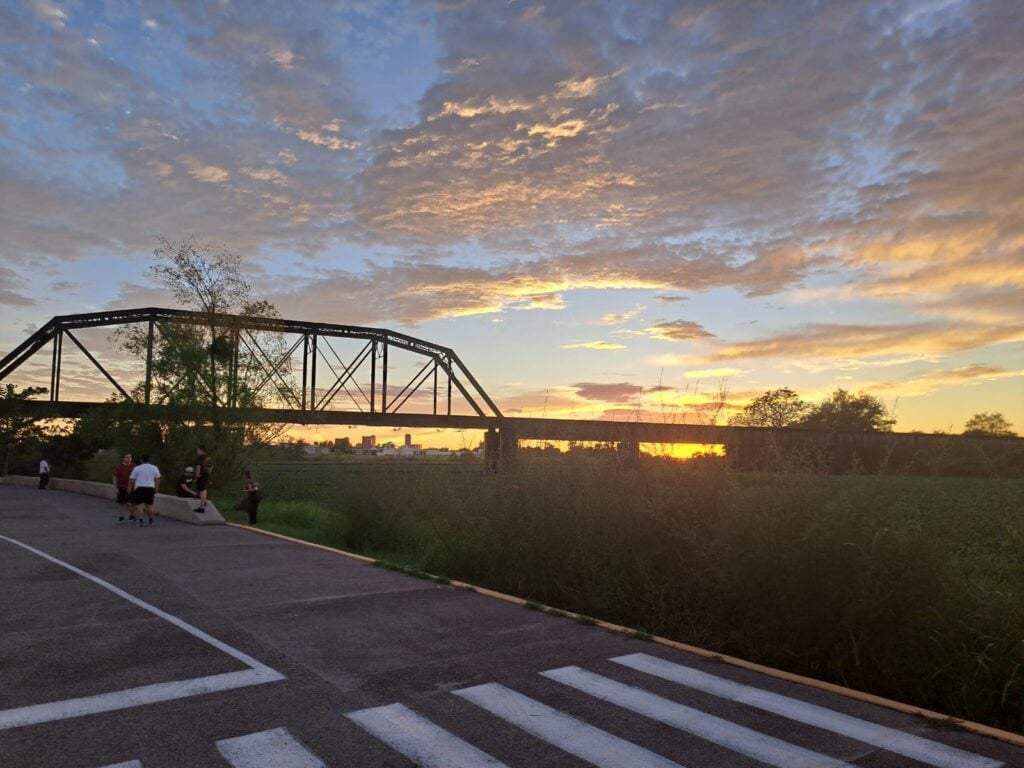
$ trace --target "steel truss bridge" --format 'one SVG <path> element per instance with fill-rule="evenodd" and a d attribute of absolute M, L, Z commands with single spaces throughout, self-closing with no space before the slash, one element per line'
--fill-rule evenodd
<path fill-rule="evenodd" d="M 117 394 L 112 400 L 133 404 L 139 417 L 157 420 L 185 417 L 194 410 L 181 404 L 180 395 L 200 389 L 219 420 L 314 425 L 360 425 L 370 427 L 484 430 L 488 466 L 493 469 L 514 468 L 519 440 L 615 442 L 626 464 L 639 459 L 639 444 L 721 444 L 758 451 L 770 447 L 807 446 L 866 448 L 897 444 L 905 449 L 921 447 L 947 436 L 889 433 L 832 434 L 797 430 L 649 422 L 506 417 L 452 349 L 387 329 L 157 308 L 140 308 L 54 317 L 0 360 L 0 384 L 47 385 L 47 400 L 0 401 L 2 407 L 39 418 L 74 418 L 112 403 L 94 399 L 104 380 Z M 217 380 L 212 385 L 202 366 L 170 372 L 159 364 L 159 340 L 176 329 L 193 332 L 193 339 L 204 338 Z M 127 329 L 134 334 L 133 356 L 111 338 Z M 1005 445 L 1006 438 L 975 438 L 978 442 L 1000 441 Z M 40 355 L 49 363 L 35 362 Z"/>

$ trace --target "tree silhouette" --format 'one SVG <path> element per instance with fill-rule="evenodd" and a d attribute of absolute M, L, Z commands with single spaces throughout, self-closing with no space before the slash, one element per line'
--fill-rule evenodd
<path fill-rule="evenodd" d="M 964 425 L 963 435 L 970 436 L 1012 437 L 1016 435 L 1010 423 L 1000 412 L 989 413 L 985 412 L 973 415 Z"/>
<path fill-rule="evenodd" d="M 752 401 L 741 412 L 730 419 L 730 424 L 736 426 L 746 426 L 784 428 L 798 423 L 805 417 L 811 406 L 800 399 L 794 391 L 787 387 L 768 391 Z"/>
<path fill-rule="evenodd" d="M 860 393 L 855 395 L 840 387 L 806 415 L 797 426 L 808 429 L 835 432 L 889 432 L 895 423 L 884 404 L 879 398 L 868 394 Z"/>

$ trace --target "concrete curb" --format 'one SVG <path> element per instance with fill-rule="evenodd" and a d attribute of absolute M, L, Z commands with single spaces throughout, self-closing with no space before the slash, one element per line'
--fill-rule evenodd
<path fill-rule="evenodd" d="M 163 494 L 156 494 L 153 507 L 157 515 L 199 525 L 223 525 L 227 522 L 213 503 L 208 501 L 205 513 L 201 514 L 194 511 L 195 500 Z M 116 501 L 116 493 L 111 484 L 85 481 L 72 479 L 51 477 L 47 490 L 52 490 L 83 494 Z M 11 485 L 34 487 L 38 486 L 38 477 L 26 476 L 0 476 L 0 483 Z"/>
<path fill-rule="evenodd" d="M 790 682 L 821 690 L 857 701 L 868 703 L 906 714 L 921 717 L 945 727 L 954 727 L 1001 741 L 1015 746 L 1024 747 L 1024 735 L 1014 733 L 859 691 L 831 683 L 791 673 L 639 631 L 543 605 L 514 596 L 498 592 L 460 581 L 445 579 L 429 574 L 421 575 L 449 583 L 453 587 L 467 589 L 483 595 L 524 607 L 532 608 L 557 616 L 580 620 L 604 630 L 636 637 L 641 636 L 653 643 Z M 286 541 L 337 554 L 369 564 L 380 563 L 376 559 L 242 524 L 227 523 L 227 525 Z"/>

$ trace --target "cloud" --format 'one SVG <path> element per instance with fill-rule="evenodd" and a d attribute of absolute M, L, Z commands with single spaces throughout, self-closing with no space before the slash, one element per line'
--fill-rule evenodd
<path fill-rule="evenodd" d="M 575 389 L 577 394 L 584 399 L 603 402 L 626 402 L 635 398 L 645 390 L 642 386 L 622 382 L 609 384 L 589 383 L 577 383 L 572 385 Z"/>
<path fill-rule="evenodd" d="M 937 369 L 900 381 L 874 382 L 864 385 L 866 391 L 896 394 L 901 397 L 921 396 L 951 386 L 979 383 L 1003 378 L 1024 377 L 1024 371 L 1014 371 L 995 366 L 974 364 L 950 369 Z"/>
<path fill-rule="evenodd" d="M 791 332 L 746 342 L 723 344 L 705 358 L 710 361 L 722 361 L 771 357 L 781 357 L 793 360 L 804 358 L 833 360 L 837 358 L 875 358 L 886 355 L 939 355 L 1010 342 L 1024 340 L 1024 323 L 1000 327 L 964 324 L 950 326 L 943 322 L 880 325 L 811 323 Z"/>
<path fill-rule="evenodd" d="M 562 349 L 580 349 L 603 350 L 603 351 L 624 349 L 625 345 L 603 341 L 590 341 L 586 342 L 581 342 L 562 345 Z"/>
<path fill-rule="evenodd" d="M 686 371 L 683 376 L 688 379 L 727 378 L 744 374 L 746 371 L 736 368 L 725 367 L 720 368 Z"/>
<path fill-rule="evenodd" d="M 333 254 L 334 264 L 312 263 L 277 295 L 300 312 L 336 313 L 338 295 L 363 315 L 415 323 L 435 318 L 564 306 L 571 291 L 641 289 L 670 304 L 700 292 L 730 288 L 746 298 L 791 292 L 808 314 L 820 304 L 871 302 L 887 325 L 817 324 L 753 341 L 723 344 L 700 365 L 748 358 L 791 357 L 803 364 L 877 364 L 881 356 L 938 355 L 1019 339 L 1024 290 L 1024 153 L 1019 128 L 1024 116 L 1019 76 L 1024 17 L 1001 3 L 927 3 L 901 13 L 886 2 L 747 4 L 717 2 L 622 4 L 571 2 L 544 5 L 441 3 L 424 10 L 402 3 L 305 6 L 178 3 L 165 14 L 104 5 L 87 19 L 78 6 L 36 0 L 0 11 L 9 84 L 0 95 L 1 264 L 27 275 L 26 257 L 68 262 L 94 252 L 131 254 L 149 250 L 155 234 L 198 232 L 245 253 Z M 400 48 L 417 65 L 439 66 L 438 77 L 400 95 L 372 93 L 352 67 L 354 44 L 385 50 L 409 39 L 425 44 Z M 660 324 L 656 338 L 709 341 L 704 328 Z M 358 245 L 375 263 L 355 264 L 346 245 Z M 5 287 L 7 303 L 30 300 Z"/>
<path fill-rule="evenodd" d="M 659 323 L 644 330 L 653 338 L 668 341 L 682 341 L 713 338 L 713 334 L 705 330 L 701 324 L 694 321 L 679 320 Z"/>

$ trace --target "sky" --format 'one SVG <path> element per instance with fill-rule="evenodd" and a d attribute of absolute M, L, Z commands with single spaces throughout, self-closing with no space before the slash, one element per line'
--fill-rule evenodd
<path fill-rule="evenodd" d="M 147 272 L 158 237 L 202 239 L 242 255 L 246 278 L 289 319 L 391 328 L 454 349 L 505 415 L 645 419 L 719 423 L 764 391 L 786 386 L 815 402 L 839 387 L 880 397 L 897 418 L 896 430 L 960 430 L 972 414 L 999 411 L 1024 434 L 1024 45 L 1024 15 L 1013 0 L 872 2 L 517 2 L 351 0 L 347 2 L 0 0 L 0 356 L 56 314 L 176 304 Z"/>

